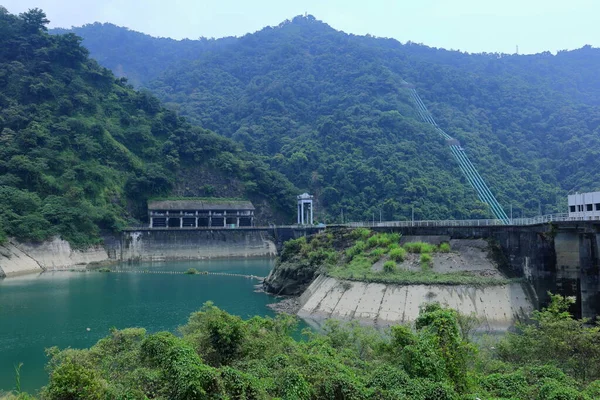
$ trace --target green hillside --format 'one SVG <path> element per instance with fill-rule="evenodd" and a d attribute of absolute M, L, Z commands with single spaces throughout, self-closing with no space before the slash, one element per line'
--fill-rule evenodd
<path fill-rule="evenodd" d="M 37 9 L 15 16 L 0 8 L 0 241 L 8 236 L 23 240 L 44 240 L 56 234 L 80 246 L 98 242 L 102 231 L 116 231 L 144 216 L 147 197 L 161 195 L 220 195 L 250 197 L 260 206 L 269 203 L 276 214 L 291 215 L 294 209 L 293 197 L 296 192 L 291 184 L 279 174 L 271 172 L 265 164 L 233 142 L 204 129 L 192 126 L 173 112 L 163 108 L 155 97 L 147 92 L 137 92 L 123 79 L 116 79 L 112 73 L 88 57 L 88 51 L 80 45 L 80 39 L 72 34 L 54 36 L 46 33 L 47 20 L 44 13 Z"/>
<path fill-rule="evenodd" d="M 409 219 L 414 204 L 416 218 L 476 218 L 490 215 L 462 176 L 443 139 L 420 121 L 402 79 L 414 84 L 440 126 L 459 140 L 506 211 L 512 206 L 516 216 L 563 211 L 567 191 L 600 188 L 599 163 L 600 80 L 596 67 L 600 50 L 588 47 L 555 55 L 547 53 L 527 56 L 496 54 L 467 54 L 382 38 L 347 35 L 308 15 L 217 45 L 218 39 L 210 51 L 198 51 L 195 59 L 176 55 L 167 66 L 157 54 L 155 66 L 163 65 L 164 73 L 135 73 L 166 105 L 205 127 L 242 143 L 248 150 L 262 155 L 271 166 L 284 174 L 297 186 L 315 193 L 329 220 L 338 219 L 342 209 L 350 219 L 377 219 L 381 210 L 385 219 Z M 113 58 L 96 30 L 78 30 L 100 59 Z M 183 43 L 172 42 L 173 53 L 181 54 Z M 121 63 L 126 62 L 121 55 L 115 55 Z"/>

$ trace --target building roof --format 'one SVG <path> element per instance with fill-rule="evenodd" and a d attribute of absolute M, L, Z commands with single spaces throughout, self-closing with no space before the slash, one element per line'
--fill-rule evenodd
<path fill-rule="evenodd" d="M 148 202 L 148 209 L 151 210 L 208 210 L 255 210 L 255 208 L 251 202 L 247 201 L 221 200 L 216 199 L 212 200 L 174 200 L 152 201 Z"/>
<path fill-rule="evenodd" d="M 310 195 L 306 192 L 302 194 L 297 196 L 298 200 L 305 199 L 311 199 L 315 196 Z"/>

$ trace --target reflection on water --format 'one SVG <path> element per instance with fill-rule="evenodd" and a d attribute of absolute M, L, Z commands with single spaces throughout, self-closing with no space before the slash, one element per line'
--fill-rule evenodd
<path fill-rule="evenodd" d="M 88 347 L 107 334 L 111 327 L 123 328 L 136 326 L 143 327 L 152 332 L 167 330 L 173 332 L 188 319 L 189 314 L 199 309 L 205 301 L 209 301 L 231 313 L 245 317 L 256 315 L 274 315 L 265 305 L 275 300 L 262 293 L 254 293 L 254 287 L 259 281 L 245 278 L 221 276 L 173 274 L 104 273 L 93 272 L 53 272 L 34 275 L 27 275 L 0 280 L 0 390 L 11 390 L 14 386 L 14 365 L 22 362 L 21 379 L 23 389 L 31 391 L 46 383 L 44 348 L 54 346 L 79 348 Z M 201 271 L 222 272 L 261 276 L 266 276 L 272 267 L 272 261 L 268 259 L 246 260 L 215 260 L 195 262 L 174 262 L 148 263 L 118 266 L 119 270 L 185 271 L 191 267 Z"/>

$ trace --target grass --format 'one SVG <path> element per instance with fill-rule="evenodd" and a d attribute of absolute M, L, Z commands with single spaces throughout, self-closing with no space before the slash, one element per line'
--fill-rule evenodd
<path fill-rule="evenodd" d="M 421 242 L 411 242 L 399 245 L 400 235 L 393 233 L 374 233 L 370 230 L 360 228 L 347 233 L 343 233 L 337 238 L 330 234 L 313 237 L 309 242 L 304 238 L 287 242 L 280 257 L 280 262 L 286 262 L 292 265 L 300 265 L 323 271 L 329 276 L 343 280 L 406 285 L 466 285 L 480 287 L 502 285 L 522 281 L 519 279 L 512 279 L 480 276 L 466 271 L 452 272 L 433 272 L 432 268 L 433 252 L 450 252 L 449 243 L 443 243 L 439 246 Z M 421 270 L 402 269 L 400 264 L 407 259 L 407 253 L 420 254 Z M 373 264 L 382 259 L 387 252 L 389 259 L 384 264 L 383 271 L 372 271 Z"/>
<path fill-rule="evenodd" d="M 446 242 L 439 244 L 439 252 L 444 253 L 448 253 L 451 251 L 450 244 Z"/>
<path fill-rule="evenodd" d="M 362 254 L 367 247 L 366 243 L 361 240 L 359 240 L 355 242 L 354 246 L 353 246 L 346 250 L 346 256 L 351 260 L 355 257 Z"/>
<path fill-rule="evenodd" d="M 155 197 L 148 198 L 148 201 L 177 201 L 181 200 L 186 201 L 203 201 L 208 203 L 215 202 L 213 203 L 228 202 L 245 202 L 249 201 L 248 199 L 235 197 L 227 198 L 229 197 L 195 197 L 173 196 L 159 196 Z"/>
<path fill-rule="evenodd" d="M 503 285 L 514 283 L 521 282 L 521 279 L 511 279 L 491 277 L 484 277 L 464 272 L 441 273 L 430 271 L 412 271 L 399 269 L 392 273 L 380 273 L 362 269 L 352 268 L 334 268 L 328 272 L 328 276 L 341 279 L 374 283 L 382 283 L 406 285 L 415 285 L 419 284 L 430 285 L 466 285 L 480 287 Z"/>
<path fill-rule="evenodd" d="M 407 242 L 409 243 L 405 243 L 403 247 L 408 251 L 408 252 L 417 254 L 428 253 L 434 252 L 436 250 L 436 246 L 432 245 L 432 244 L 421 242 Z"/>
<path fill-rule="evenodd" d="M 422 253 L 420 257 L 421 270 L 424 271 L 430 270 L 432 267 L 433 262 L 431 254 L 427 253 Z"/>
<path fill-rule="evenodd" d="M 377 272 L 372 270 L 372 266 L 374 262 L 372 254 L 361 253 L 355 255 L 352 259 L 340 265 L 330 266 L 327 270 L 326 274 L 331 277 L 353 281 L 407 285 L 425 284 L 426 285 L 466 285 L 480 287 L 502 285 L 521 281 L 521 279 L 510 279 L 494 277 L 486 277 L 475 275 L 466 271 L 443 273 L 433 271 L 429 268 L 418 271 L 408 270 L 396 267 L 396 263 L 392 261 L 395 270 L 386 272 L 384 267 L 384 272 Z M 430 254 L 424 253 L 422 256 L 430 257 Z"/>
<path fill-rule="evenodd" d="M 402 262 L 405 260 L 406 254 L 406 250 L 400 247 L 393 249 L 389 251 L 389 255 L 391 259 L 397 262 Z"/>
<path fill-rule="evenodd" d="M 396 272 L 396 263 L 397 262 L 389 260 L 391 261 L 386 261 L 383 266 L 383 271 L 386 273 L 392 273 Z"/>

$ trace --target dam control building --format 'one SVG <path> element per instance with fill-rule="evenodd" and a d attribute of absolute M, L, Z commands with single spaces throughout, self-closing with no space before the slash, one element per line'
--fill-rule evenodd
<path fill-rule="evenodd" d="M 569 218 L 575 220 L 600 220 L 600 192 L 588 192 L 586 193 L 576 193 L 568 196 Z"/>
<path fill-rule="evenodd" d="M 174 200 L 152 201 L 148 203 L 149 228 L 229 228 L 250 227 L 254 226 L 254 216 L 255 208 L 251 202 L 247 201 L 241 201 L 214 199 L 207 200 Z"/>

